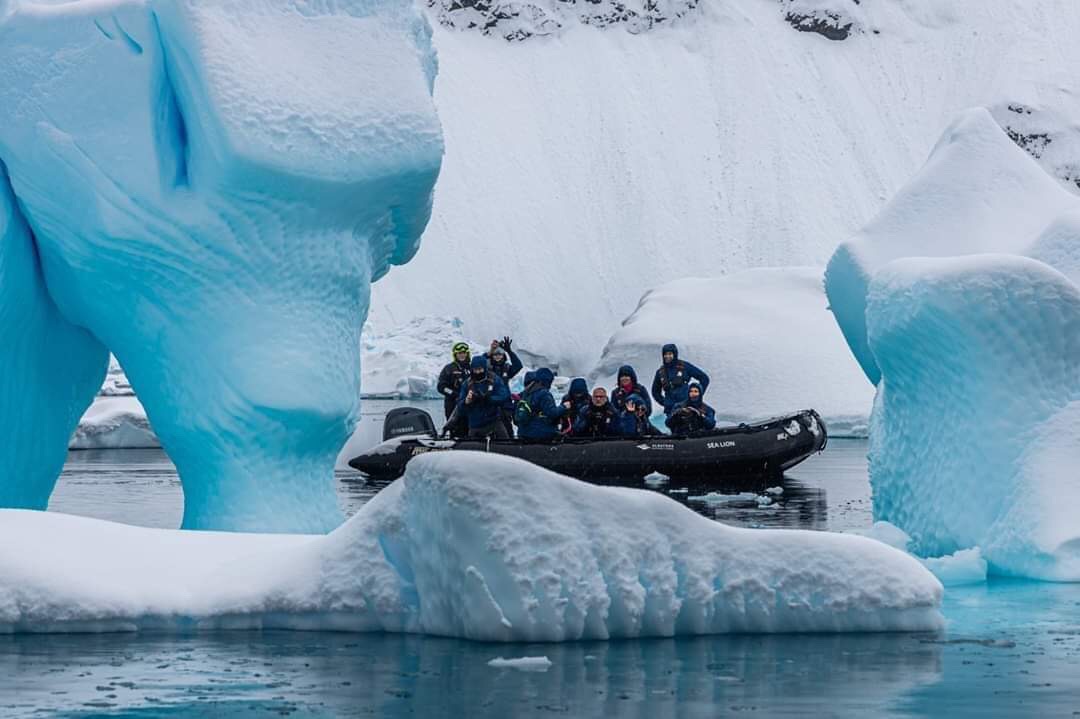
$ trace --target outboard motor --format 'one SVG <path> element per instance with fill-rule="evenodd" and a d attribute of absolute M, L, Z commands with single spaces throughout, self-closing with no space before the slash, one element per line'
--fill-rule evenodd
<path fill-rule="evenodd" d="M 427 412 L 418 408 L 404 407 L 394 409 L 388 412 L 384 420 L 383 435 L 383 441 L 396 437 L 407 436 L 424 436 L 437 437 L 437 432 L 433 420 Z"/>

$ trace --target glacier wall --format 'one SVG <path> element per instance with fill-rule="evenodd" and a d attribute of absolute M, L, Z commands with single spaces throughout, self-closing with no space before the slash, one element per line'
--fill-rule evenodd
<path fill-rule="evenodd" d="M 567 374 L 589 372 L 599 359 L 604 343 L 651 287 L 687 276 L 716 277 L 757 266 L 825 266 L 840 239 L 854 235 L 918 171 L 944 127 L 959 110 L 978 105 L 995 108 L 994 117 L 1021 137 L 1049 138 L 1039 162 L 1066 178 L 1073 118 L 1080 116 L 1074 69 L 1080 62 L 1080 17 L 1056 0 L 981 0 L 889 2 L 728 0 L 699 4 L 695 10 L 635 36 L 620 25 L 599 29 L 571 20 L 552 36 L 511 43 L 473 30 L 435 26 L 434 41 L 441 62 L 436 98 L 448 150 L 432 221 L 417 257 L 373 286 L 372 319 L 380 327 L 401 326 L 421 316 L 453 314 L 479 339 L 513 333 L 515 343 L 556 360 Z M 784 17 L 789 10 L 806 17 L 815 7 L 854 21 L 849 39 L 837 43 L 811 32 L 796 32 Z M 547 0 L 529 4 L 585 12 L 621 3 L 562 3 Z M 473 257 L 490 257 L 498 269 L 473 282 Z M 449 0 L 436 0 L 431 20 L 437 21 Z"/>
<path fill-rule="evenodd" d="M 826 288 L 833 312 L 852 350 L 878 388 L 870 426 L 870 478 L 875 519 L 893 523 L 912 537 L 911 550 L 931 558 L 978 547 L 993 573 L 1057 580 L 1080 580 L 1080 527 L 1073 516 L 1080 497 L 1080 454 L 1074 434 L 1080 388 L 1080 290 L 1075 282 L 1080 264 L 1080 199 L 1066 192 L 1008 138 L 983 108 L 963 112 L 947 129 L 923 168 L 870 224 L 838 248 L 827 268 Z"/>
<path fill-rule="evenodd" d="M 590 486 L 512 458 L 468 452 L 423 455 L 409 464 L 405 476 L 379 493 L 346 523 L 325 537 L 155 530 L 54 513 L 0 510 L 0 633 L 278 628 L 425 633 L 489 641 L 556 641 L 720 633 L 926 631 L 941 630 L 941 584 L 913 557 L 865 537 L 800 530 L 736 529 L 702 517 L 665 496 L 642 490 Z M 21 547 L 35 546 L 31 557 Z"/>
<path fill-rule="evenodd" d="M 50 296 L 66 320 L 87 330 L 118 357 L 184 483 L 184 528 L 324 532 L 341 521 L 332 486 L 333 458 L 354 424 L 358 406 L 359 332 L 368 308 L 370 281 L 412 256 L 428 219 L 442 152 L 441 132 L 431 98 L 435 64 L 427 23 L 406 0 L 351 2 L 120 0 L 114 2 L 6 3 L 0 11 L 0 155 L 33 236 Z M 47 440 L 66 446 L 70 429 Z"/>

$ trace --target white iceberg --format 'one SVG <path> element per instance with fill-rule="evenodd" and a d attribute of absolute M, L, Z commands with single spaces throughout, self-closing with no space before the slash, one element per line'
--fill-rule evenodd
<path fill-rule="evenodd" d="M 96 366 L 95 390 L 105 376 L 104 345 L 118 357 L 184 483 L 184 527 L 268 531 L 327 531 L 342 520 L 333 489 L 334 458 L 355 424 L 359 403 L 360 329 L 368 309 L 371 281 L 412 257 L 430 215 L 433 186 L 440 167 L 443 139 L 431 96 L 436 66 L 428 24 L 409 0 L 322 3 L 240 0 L 69 1 L 0 3 L 0 150 L 21 219 L 29 226 L 49 297 L 65 321 L 87 329 L 93 339 L 80 343 L 64 337 L 46 351 L 77 367 Z M 31 506 L 45 508 L 53 483 L 36 475 L 58 467 L 72 429 L 71 405 L 90 405 L 78 373 L 57 366 L 48 378 L 54 388 L 0 399 L 6 417 L 33 412 L 42 422 L 17 424 L 0 453 L 5 483 L 34 488 Z M 12 453 L 29 442 L 49 447 L 51 457 L 28 472 Z M 40 291 L 26 299 L 51 312 Z M 16 347 L 24 363 L 41 359 Z M 7 322 L 3 334 L 17 332 L 19 323 Z"/>
<path fill-rule="evenodd" d="M 149 423 L 144 409 L 139 401 L 133 396 L 99 396 L 84 414 L 69 442 L 69 449 L 143 449 L 160 447 L 160 443 Z"/>
<path fill-rule="evenodd" d="M 378 494 L 344 525 L 326 536 L 244 534 L 146 529 L 60 514 L 18 510 L 0 510 L 0 632 L 112 631 L 271 628 L 416 632 L 493 641 L 551 641 L 687 634 L 770 632 L 924 631 L 941 629 L 942 585 L 911 556 L 863 537 L 809 531 L 735 529 L 713 522 L 654 492 L 587 485 L 514 459 L 478 453 L 431 453 L 411 462 L 404 477 Z"/>
<path fill-rule="evenodd" d="M 645 292 L 635 310 L 609 340 L 589 379 L 614 388 L 616 372 L 623 363 L 633 366 L 647 390 L 660 363 L 660 346 L 672 341 L 679 345 L 680 355 L 710 374 L 711 383 L 704 399 L 716 410 L 718 422 L 735 423 L 785 414 L 797 409 L 814 408 L 822 415 L 831 436 L 865 436 L 874 393 L 852 356 L 828 309 L 822 286 L 820 268 L 799 267 L 749 270 L 720 278 L 677 280 Z"/>
<path fill-rule="evenodd" d="M 839 246 L 830 260 L 824 278 L 830 306 L 850 346 L 870 380 L 876 384 L 881 375 L 866 338 L 866 301 L 869 283 L 877 271 L 895 259 L 907 257 L 948 257 L 985 253 L 1024 254 L 1044 229 L 1059 215 L 1080 208 L 1080 199 L 1066 191 L 1008 137 L 985 108 L 974 108 L 960 113 L 940 138 L 922 169 L 867 226 Z"/>

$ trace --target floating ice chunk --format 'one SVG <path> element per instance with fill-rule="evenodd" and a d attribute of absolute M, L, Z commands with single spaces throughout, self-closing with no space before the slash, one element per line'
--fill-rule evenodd
<path fill-rule="evenodd" d="M 411 461 L 403 478 L 382 491 L 345 524 L 327 536 L 261 535 L 147 529 L 52 513 L 0 509 L 0 632 L 179 630 L 250 627 L 419 632 L 492 641 L 547 641 L 740 632 L 924 631 L 941 629 L 941 583 L 914 558 L 863 537 L 809 531 L 736 529 L 711 521 L 656 492 L 587 485 L 515 459 L 479 453 L 430 453 Z"/>
<path fill-rule="evenodd" d="M 857 534 L 877 540 L 902 551 L 907 551 L 911 538 L 906 532 L 887 521 L 875 521 L 871 527 L 867 529 L 861 529 L 851 530 L 851 533 Z"/>
<path fill-rule="evenodd" d="M 159 448 L 160 443 L 149 424 L 145 411 L 134 396 L 102 396 L 97 398 L 81 419 L 69 443 L 71 449 L 102 449 Z"/>
<path fill-rule="evenodd" d="M 1018 256 L 981 255 L 958 258 L 896 260 L 880 270 L 871 282 L 866 314 L 869 346 L 882 374 L 873 416 L 869 456 L 875 518 L 891 522 L 911 535 L 911 550 L 921 556 L 936 557 L 979 546 L 993 573 L 1057 580 L 1080 580 L 1080 525 L 1076 522 L 1080 491 L 1080 290 L 1060 273 L 1040 262 Z"/>
<path fill-rule="evenodd" d="M 778 496 L 783 495 L 784 491 L 783 486 L 776 486 L 774 487 L 770 487 L 765 490 L 766 494 L 774 496 Z"/>
<path fill-rule="evenodd" d="M 876 384 L 881 373 L 867 341 L 866 312 L 868 286 L 877 271 L 892 260 L 905 257 L 943 257 L 984 253 L 1023 253 L 1054 217 L 1080 206 L 1080 199 L 1067 192 L 1007 136 L 984 108 L 977 108 L 960 113 L 938 142 L 920 173 L 899 191 L 873 221 L 839 247 L 827 266 L 825 287 L 832 310 L 852 350 L 870 380 Z"/>
<path fill-rule="evenodd" d="M 687 501 L 701 502 L 711 504 L 742 503 L 755 503 L 760 499 L 758 495 L 752 492 L 743 492 L 731 494 L 727 494 L 718 492 L 710 492 L 703 495 L 696 495 L 687 497 Z"/>
<path fill-rule="evenodd" d="M 648 474 L 644 477 L 644 481 L 646 484 L 655 485 L 663 484 L 669 481 L 671 477 L 655 471 Z"/>
<path fill-rule="evenodd" d="M 495 668 L 508 668 L 531 672 L 545 672 L 553 665 L 547 656 L 530 656 L 508 659 L 504 658 L 500 656 L 489 661 L 488 665 Z"/>
<path fill-rule="evenodd" d="M 334 458 L 356 421 L 359 399 L 360 327 L 367 312 L 371 281 L 413 256 L 430 214 L 432 190 L 441 162 L 442 136 L 431 97 L 435 68 L 429 27 L 409 0 L 319 3 L 249 0 L 116 0 L 104 3 L 87 0 L 65 3 L 4 3 L 0 15 L 0 155 L 32 234 L 50 295 L 65 318 L 89 331 L 118 357 L 184 483 L 184 527 L 269 531 L 327 531 L 342 520 L 333 487 Z M 19 398 L 37 413 L 62 416 L 81 394 L 61 381 L 58 390 Z M 73 422 L 61 436 L 50 428 L 48 440 L 56 445 L 43 469 L 56 470 Z M 51 354 L 78 360 L 86 354 L 70 338 L 50 347 Z M 72 375 L 54 367 L 50 381 Z M 49 486 L 37 498 L 44 507 Z"/>
<path fill-rule="evenodd" d="M 976 547 L 959 551 L 943 557 L 920 559 L 923 565 L 927 567 L 946 587 L 982 583 L 987 580 L 988 563 L 982 556 L 980 549 Z"/>
<path fill-rule="evenodd" d="M 708 372 L 717 380 L 705 395 L 716 410 L 718 421 L 736 423 L 785 414 L 794 409 L 812 407 L 822 415 L 831 436 L 865 436 L 874 390 L 866 381 L 827 308 L 818 268 L 794 267 L 749 270 L 718 278 L 677 280 L 649 290 L 641 298 L 636 309 L 611 336 L 596 367 L 589 373 L 592 380 L 612 388 L 620 365 L 632 364 L 646 387 L 660 363 L 659 347 L 675 338 L 686 338 L 679 342 L 680 354 Z"/>

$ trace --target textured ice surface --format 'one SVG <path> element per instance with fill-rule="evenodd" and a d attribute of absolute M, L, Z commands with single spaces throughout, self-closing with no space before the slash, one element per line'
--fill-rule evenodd
<path fill-rule="evenodd" d="M 894 261 L 878 271 L 870 283 L 866 313 L 869 347 L 882 374 L 871 425 L 870 470 L 875 518 L 890 521 L 911 535 L 911 550 L 922 556 L 936 557 L 979 546 L 992 572 L 1056 580 L 1080 580 L 1080 482 L 1075 468 L 1080 465 L 1080 289 L 1060 273 L 1039 261 L 1011 255 L 977 255 L 958 258 L 912 258 Z"/>
<path fill-rule="evenodd" d="M 1080 454 L 1071 426 L 1080 390 L 1080 291 L 1074 281 L 1080 276 L 1080 203 L 1007 137 L 984 109 L 963 112 L 941 138 L 923 169 L 861 233 L 839 247 L 826 272 L 826 288 L 835 316 L 867 375 L 879 383 L 871 424 L 870 470 L 875 518 L 891 522 L 911 536 L 910 550 L 929 559 L 947 582 L 968 581 L 990 572 L 1051 579 L 1080 579 L 1080 527 L 1073 518 L 1080 496 L 1075 470 Z"/>
<path fill-rule="evenodd" d="M 4 3 L 0 12 L 0 155 L 34 237 L 49 292 L 64 318 L 90 332 L 118 356 L 185 484 L 184 527 L 324 532 L 341 520 L 331 483 L 334 457 L 354 424 L 359 394 L 359 331 L 368 306 L 370 280 L 411 257 L 427 220 L 442 149 L 440 129 L 430 96 L 435 69 L 427 25 L 406 0 L 337 3 L 122 0 L 116 2 Z M 40 438 L 50 449 L 54 474 L 73 422 L 64 415 L 77 403 L 24 392 L 17 400 L 50 417 L 57 427 Z M 71 342 L 50 348 L 54 355 L 77 356 Z M 44 506 L 51 485 L 45 480 L 33 504 Z"/>
<path fill-rule="evenodd" d="M 108 359 L 107 350 L 88 333 L 64 320 L 48 295 L 32 237 L 9 186 L 4 166 L 0 161 L 0 341 L 0 427 L 4 439 L 0 444 L 0 506 L 43 509 L 66 456 L 67 440 L 104 377 Z"/>
<path fill-rule="evenodd" d="M 719 278 L 677 280 L 645 292 L 636 309 L 612 335 L 590 377 L 612 389 L 619 365 L 631 363 L 647 388 L 660 361 L 659 348 L 667 342 L 677 342 L 681 356 L 705 370 L 713 380 L 705 397 L 723 423 L 759 419 L 810 406 L 822 414 L 832 436 L 866 435 L 874 390 L 860 370 L 830 314 L 821 285 L 820 268 L 771 268 L 750 270 Z"/>
<path fill-rule="evenodd" d="M 878 270 L 893 259 L 918 256 L 939 257 L 999 252 L 1022 254 L 1053 218 L 1080 205 L 1080 199 L 1068 193 L 1010 140 L 985 109 L 977 108 L 961 113 L 941 137 L 923 168 L 866 227 L 839 247 L 827 266 L 825 287 L 833 313 L 860 364 L 872 382 L 877 383 L 881 373 L 867 345 L 865 310 L 868 283 Z"/>
<path fill-rule="evenodd" d="M 933 630 L 940 628 L 941 584 L 911 556 L 864 537 L 807 531 L 737 529 L 715 523 L 652 491 L 589 486 L 516 459 L 473 453 L 423 455 L 410 463 L 404 477 L 379 493 L 349 521 L 327 536 L 267 535 L 153 530 L 58 514 L 0 510 L 0 631 L 127 631 L 155 628 L 178 630 L 255 627 L 419 632 L 484 640 L 553 640 L 735 632 Z"/>

